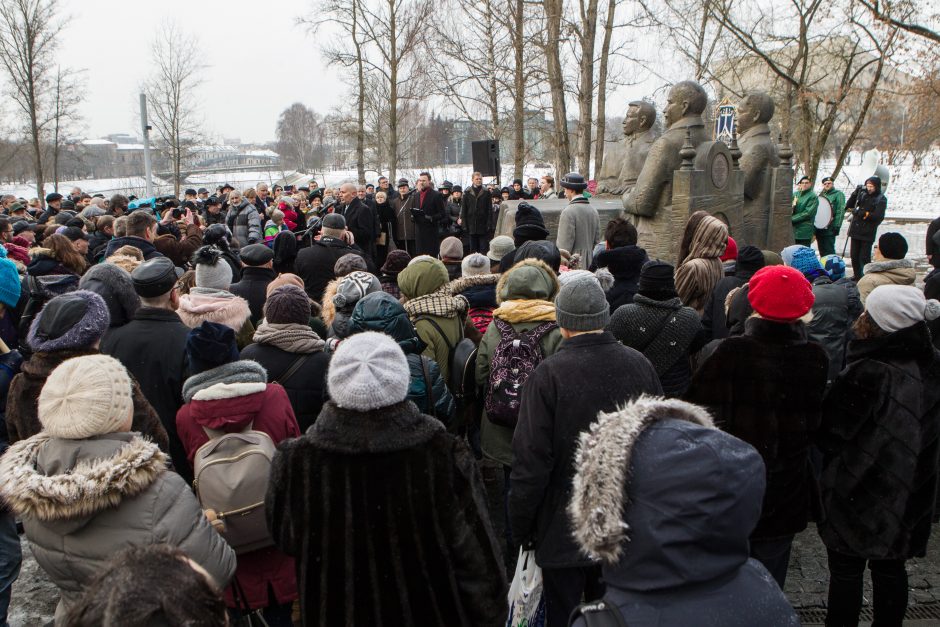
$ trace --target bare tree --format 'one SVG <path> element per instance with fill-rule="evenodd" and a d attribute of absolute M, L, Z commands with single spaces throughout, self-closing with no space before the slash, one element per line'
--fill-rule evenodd
<path fill-rule="evenodd" d="M 569 171 L 571 166 L 570 143 L 567 122 L 567 108 L 565 98 L 565 82 L 559 49 L 564 4 L 564 0 L 542 0 L 545 16 L 545 38 L 543 42 L 547 68 L 547 77 L 551 94 L 553 125 L 553 146 L 555 153 L 555 167 L 558 174 Z"/>
<path fill-rule="evenodd" d="M 81 118 L 78 108 L 79 101 L 69 97 L 71 85 L 75 84 L 80 72 L 75 71 L 67 68 L 57 67 L 52 90 L 52 107 L 49 113 L 50 137 L 50 148 L 52 155 L 52 174 L 55 192 L 57 191 L 60 177 L 60 160 L 63 143 L 74 130 Z"/>
<path fill-rule="evenodd" d="M 282 112 L 279 117 L 276 129 L 277 140 L 276 149 L 285 165 L 306 173 L 310 173 L 322 164 L 320 152 L 323 131 L 321 125 L 321 116 L 300 102 L 293 104 Z"/>
<path fill-rule="evenodd" d="M 43 135 L 48 118 L 46 107 L 55 84 L 55 61 L 57 38 L 63 26 L 59 18 L 60 7 L 58 0 L 1 0 L 0 5 L 0 64 L 3 68 L 15 93 L 18 116 L 24 123 L 33 153 L 33 174 L 36 180 L 36 188 L 40 203 L 44 203 L 44 186 Z"/>
<path fill-rule="evenodd" d="M 924 23 L 918 23 L 918 18 L 925 18 L 926 6 L 921 6 L 914 0 L 856 0 L 861 6 L 870 11 L 873 17 L 878 21 L 936 43 L 940 43 L 940 31 L 928 26 Z M 936 12 L 932 17 L 936 22 L 937 18 Z"/>
<path fill-rule="evenodd" d="M 579 21 L 573 24 L 573 30 L 577 38 L 580 50 L 578 91 L 577 96 L 579 110 L 577 155 L 577 167 L 586 179 L 590 178 L 591 143 L 593 136 L 593 103 L 595 87 L 594 81 L 595 45 L 598 15 L 598 0 L 578 0 L 578 9 Z"/>
<path fill-rule="evenodd" d="M 144 85 L 143 90 L 147 97 L 150 119 L 157 131 L 168 157 L 175 194 L 179 195 L 183 177 L 183 165 L 188 159 L 200 133 L 201 120 L 196 109 L 195 99 L 189 95 L 188 89 L 196 86 L 204 65 L 197 46 L 180 45 L 190 39 L 175 21 L 165 21 L 161 26 L 152 44 L 153 73 Z"/>
<path fill-rule="evenodd" d="M 599 174 L 603 168 L 606 130 L 606 100 L 610 53 L 618 0 L 608 0 L 608 4 L 604 24 L 604 37 L 602 42 L 598 76 L 597 99 L 597 119 L 595 145 L 594 171 Z"/>

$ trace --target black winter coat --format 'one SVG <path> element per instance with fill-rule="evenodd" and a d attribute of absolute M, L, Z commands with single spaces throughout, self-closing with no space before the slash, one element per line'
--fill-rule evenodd
<path fill-rule="evenodd" d="M 104 257 L 106 258 L 112 255 L 115 251 L 123 246 L 128 245 L 138 248 L 143 254 L 145 262 L 156 257 L 160 257 L 165 256 L 156 249 L 152 243 L 142 238 L 133 236 L 126 236 L 112 239 L 109 243 L 105 251 Z"/>
<path fill-rule="evenodd" d="M 363 251 L 357 246 L 350 246 L 340 239 L 324 236 L 319 240 L 314 241 L 310 246 L 299 251 L 295 263 L 295 271 L 303 281 L 307 292 L 311 299 L 320 302 L 327 284 L 335 278 L 334 266 L 337 260 L 346 254 L 353 253 L 362 255 Z"/>
<path fill-rule="evenodd" d="M 880 183 L 876 183 L 876 192 L 872 196 L 863 188 L 854 190 L 846 204 L 846 209 L 852 209 L 853 216 L 848 233 L 849 237 L 858 240 L 872 242 L 876 239 L 875 235 L 878 227 L 885 218 L 887 199 L 881 192 Z"/>
<path fill-rule="evenodd" d="M 722 339 L 730 335 L 725 305 L 726 298 L 731 291 L 748 283 L 756 270 L 748 267 L 742 269 L 736 265 L 734 275 L 722 277 L 716 284 L 706 303 L 702 316 L 702 323 L 707 335 L 708 339 Z"/>
<path fill-rule="evenodd" d="M 482 481 L 468 446 L 446 432 L 441 422 L 420 413 L 407 401 L 369 412 L 352 412 L 327 402 L 313 427 L 302 437 L 281 442 L 273 463 L 266 503 L 268 526 L 278 548 L 295 557 L 303 625 L 413 625 L 494 626 L 506 622 L 506 583 L 500 550 L 488 516 Z"/>
<path fill-rule="evenodd" d="M 817 441 L 825 459 L 821 481 L 826 512 L 818 531 L 827 548 L 846 554 L 871 559 L 905 559 L 924 556 L 934 513 L 938 481 L 938 454 L 940 450 L 940 354 L 930 345 L 926 325 L 922 322 L 883 337 L 852 341 L 849 347 L 848 366 L 835 381 L 826 397 L 824 417 Z"/>
<path fill-rule="evenodd" d="M 375 239 L 379 232 L 378 218 L 375 209 L 357 197 L 352 200 L 349 205 L 336 211 L 345 217 L 347 229 L 353 234 L 356 245 L 371 257 L 375 259 Z"/>
<path fill-rule="evenodd" d="M 806 326 L 801 322 L 786 324 L 751 317 L 746 323 L 744 336 L 725 338 L 694 375 L 685 399 L 710 409 L 719 428 L 753 445 L 765 460 L 767 483 L 761 518 L 751 537 L 755 539 L 772 538 L 797 533 L 806 528 L 808 521 L 819 513 L 819 497 L 809 458 L 809 449 L 819 425 L 829 362 L 824 350 L 816 344 L 807 341 Z"/>
<path fill-rule="evenodd" d="M 478 192 L 474 187 L 470 186 L 463 192 L 461 200 L 461 221 L 465 232 L 471 235 L 481 235 L 486 234 L 489 228 L 490 218 L 492 211 L 492 194 L 482 185 Z"/>
<path fill-rule="evenodd" d="M 277 276 L 276 272 L 269 268 L 245 266 L 242 270 L 241 280 L 230 285 L 229 292 L 246 299 L 250 307 L 252 324 L 257 327 L 258 323 L 263 317 L 263 307 L 267 297 L 266 291 L 268 286 Z"/>
<path fill-rule="evenodd" d="M 287 380 L 282 377 L 300 355 L 296 353 L 291 353 L 272 345 L 255 342 L 245 347 L 240 354 L 240 358 L 255 361 L 266 369 L 268 383 L 277 382 L 285 389 L 301 431 L 306 431 L 315 421 L 328 397 L 326 377 L 330 357 L 322 351 L 311 353 L 300 368 Z"/>
<path fill-rule="evenodd" d="M 608 332 L 575 336 L 562 342 L 558 351 L 541 362 L 523 387 L 520 411 L 512 442 L 513 458 L 509 502 L 509 520 L 515 541 L 535 540 L 536 562 L 543 568 L 564 568 L 590 565 L 594 562 L 582 553 L 571 534 L 567 508 L 571 495 L 574 459 L 579 433 L 587 429 L 597 418 L 598 412 L 609 412 L 642 394 L 661 395 L 659 380 L 650 362 L 635 350 L 623 346 Z"/>
<path fill-rule="evenodd" d="M 433 189 L 428 189 L 422 204 L 420 192 L 416 192 L 414 202 L 418 210 L 414 219 L 416 250 L 418 255 L 424 254 L 436 257 L 439 252 L 439 225 L 446 219 L 445 201 L 443 195 Z"/>
<path fill-rule="evenodd" d="M 185 451 L 177 433 L 176 420 L 177 411 L 183 406 L 182 386 L 188 376 L 187 360 L 185 350 L 187 336 L 190 330 L 173 311 L 143 306 L 138 309 L 132 321 L 123 326 L 111 329 L 103 338 L 100 349 L 102 353 L 112 356 L 122 363 L 138 382 L 142 392 L 159 417 L 169 437 L 169 452 L 175 469 L 191 484 L 192 475 Z"/>
<path fill-rule="evenodd" d="M 625 304 L 632 303 L 637 290 L 640 271 L 643 265 L 648 259 L 645 249 L 632 245 L 603 251 L 596 256 L 593 263 L 594 268 L 608 268 L 615 280 L 614 284 L 606 294 L 606 298 L 610 306 L 610 311 L 614 312 L 617 308 Z"/>
<path fill-rule="evenodd" d="M 927 299 L 940 299 L 940 269 L 934 268 L 925 278 L 924 292 Z M 936 348 L 940 348 L 940 318 L 926 322 L 930 331 L 933 344 Z"/>

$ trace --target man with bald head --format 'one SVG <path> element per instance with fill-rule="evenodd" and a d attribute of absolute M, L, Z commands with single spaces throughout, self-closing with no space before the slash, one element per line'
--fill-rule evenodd
<path fill-rule="evenodd" d="M 771 169 L 779 166 L 780 161 L 776 145 L 771 136 L 769 122 L 774 114 L 774 101 L 768 93 L 763 91 L 748 92 L 738 105 L 736 120 L 739 147 L 742 153 L 739 164 L 744 176 L 744 191 L 743 218 L 741 230 L 735 237 L 743 243 L 765 248 L 771 245 L 767 240 L 773 195 Z"/>
<path fill-rule="evenodd" d="M 339 206 L 335 211 L 344 216 L 347 229 L 353 234 L 355 243 L 363 250 L 370 260 L 374 261 L 376 254 L 375 241 L 379 231 L 379 222 L 375 211 L 358 197 L 358 186 L 348 182 L 341 185 L 339 189 Z"/>
<path fill-rule="evenodd" d="M 682 160 L 679 152 L 685 142 L 687 130 L 691 131 L 692 146 L 696 146 L 708 140 L 702 116 L 709 98 L 700 84 L 690 81 L 683 81 L 671 87 L 664 112 L 664 119 L 667 130 L 653 144 L 638 176 L 635 187 L 623 195 L 624 211 L 633 215 L 640 236 L 650 235 L 651 222 L 660 208 L 672 205 L 672 186 L 673 172 L 679 168 Z"/>

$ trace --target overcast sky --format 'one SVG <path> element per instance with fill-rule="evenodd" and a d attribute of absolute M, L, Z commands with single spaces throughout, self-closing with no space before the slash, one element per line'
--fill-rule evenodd
<path fill-rule="evenodd" d="M 86 124 L 85 135 L 93 138 L 120 131 L 139 135 L 138 97 L 140 85 L 149 72 L 151 55 L 150 44 L 162 20 L 176 18 L 193 38 L 180 44 L 201 47 L 207 65 L 202 82 L 192 86 L 192 95 L 198 102 L 210 134 L 257 142 L 274 140 L 276 120 L 282 109 L 299 100 L 325 114 L 337 101 L 336 90 L 328 87 L 336 75 L 323 66 L 317 44 L 295 21 L 311 4 L 306 0 L 166 0 L 145 3 L 138 0 L 63 0 L 71 19 L 59 47 L 62 64 L 87 70 L 75 89 Z M 273 87 L 262 91 L 261 84 Z"/>

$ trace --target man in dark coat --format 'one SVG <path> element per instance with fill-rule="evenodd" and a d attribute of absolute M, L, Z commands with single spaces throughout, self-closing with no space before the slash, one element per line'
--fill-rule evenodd
<path fill-rule="evenodd" d="M 609 307 L 602 289 L 595 278 L 586 276 L 572 279 L 561 289 L 555 301 L 556 318 L 564 340 L 558 351 L 541 362 L 523 387 L 519 417 L 512 440 L 513 462 L 510 482 L 509 513 L 513 539 L 521 544 L 534 539 L 537 564 L 542 568 L 547 625 L 564 625 L 572 611 L 584 598 L 591 600 L 601 597 L 600 566 L 582 553 L 570 533 L 570 523 L 565 505 L 570 500 L 574 457 L 579 434 L 595 421 L 599 412 L 608 412 L 643 394 L 658 395 L 662 393 L 658 377 L 648 360 L 635 350 L 621 345 L 605 328 L 610 319 Z M 604 365 L 589 372 L 583 366 L 591 363 Z"/>
<path fill-rule="evenodd" d="M 818 490 L 809 459 L 810 446 L 821 419 L 821 407 L 827 379 L 828 357 L 820 346 L 807 340 L 807 327 L 800 319 L 811 310 L 814 300 L 811 286 L 797 269 L 783 266 L 770 266 L 760 270 L 749 280 L 747 298 L 757 316 L 747 319 L 744 335 L 730 337 L 722 341 L 694 375 L 686 399 L 709 409 L 721 429 L 749 443 L 761 453 L 766 466 L 767 484 L 760 521 L 751 535 L 751 556 L 763 563 L 783 590 L 794 535 L 804 530 L 810 518 L 818 514 Z"/>
<path fill-rule="evenodd" d="M 397 194 L 392 194 L 389 198 L 389 204 L 394 216 L 394 239 L 398 248 L 404 250 L 411 256 L 416 256 L 415 237 L 415 224 L 411 216 L 411 211 L 417 201 L 417 192 L 412 192 L 407 179 L 402 178 L 398 180 Z"/>
<path fill-rule="evenodd" d="M 266 298 L 267 285 L 278 276 L 273 269 L 274 251 L 264 244 L 253 244 L 240 248 L 240 258 L 243 264 L 241 279 L 237 282 L 230 285 L 230 292 L 247 300 L 251 311 L 251 322 L 256 328 L 263 315 L 263 308 Z"/>
<path fill-rule="evenodd" d="M 301 250 L 298 254 L 295 263 L 295 270 L 304 282 L 305 288 L 311 299 L 320 302 L 327 284 L 335 278 L 334 266 L 337 260 L 344 255 L 352 253 L 365 257 L 362 250 L 358 246 L 347 244 L 346 220 L 338 212 L 325 215 L 322 224 L 321 237 L 310 246 Z M 367 265 L 372 263 L 366 257 Z"/>
<path fill-rule="evenodd" d="M 622 305 L 631 303 L 637 291 L 640 272 L 648 258 L 645 249 L 637 247 L 638 235 L 635 226 L 623 218 L 618 217 L 609 222 L 605 230 L 606 249 L 597 255 L 593 263 L 592 271 L 598 268 L 607 268 L 614 278 L 614 285 L 607 291 L 606 296 L 612 313 Z"/>
<path fill-rule="evenodd" d="M 488 515 L 480 476 L 468 445 L 449 434 L 438 420 L 420 413 L 407 398 L 410 370 L 404 353 L 391 337 L 375 332 L 362 332 L 342 341 L 330 361 L 327 382 L 330 398 L 311 429 L 302 437 L 281 442 L 273 462 L 265 508 L 272 537 L 279 548 L 295 558 L 303 625 L 499 625 L 506 622 L 506 584 L 501 555 Z"/>
<path fill-rule="evenodd" d="M 164 257 L 153 244 L 158 228 L 157 221 L 149 209 L 143 208 L 134 211 L 128 215 L 126 225 L 126 236 L 112 239 L 109 243 L 104 254 L 105 258 L 111 256 L 116 250 L 125 245 L 129 245 L 138 248 L 142 252 L 145 261 L 157 257 Z"/>
<path fill-rule="evenodd" d="M 852 218 L 848 234 L 851 239 L 851 256 L 853 276 L 856 281 L 862 278 L 865 265 L 871 262 L 872 245 L 875 240 L 878 227 L 885 218 L 887 201 L 881 190 L 882 183 L 879 177 L 874 176 L 866 180 L 865 185 L 857 187 L 846 203 L 846 209 L 852 209 Z"/>
<path fill-rule="evenodd" d="M 760 250 L 753 246 L 743 246 L 738 253 L 734 275 L 722 277 L 715 286 L 706 303 L 702 318 L 702 323 L 707 335 L 707 339 L 722 339 L 729 336 L 725 304 L 728 294 L 733 290 L 746 284 L 755 273 L 764 266 L 764 257 Z"/>
<path fill-rule="evenodd" d="M 339 190 L 341 207 L 337 211 L 346 219 L 346 227 L 353 235 L 355 244 L 369 257 L 374 261 L 375 257 L 375 239 L 379 231 L 376 210 L 357 196 L 357 187 L 351 183 L 344 183 Z"/>
<path fill-rule="evenodd" d="M 416 251 L 418 255 L 427 255 L 434 256 L 438 254 L 440 240 L 439 235 L 439 223 L 445 219 L 446 214 L 444 197 L 437 191 L 432 188 L 430 173 L 422 172 L 419 176 L 417 197 L 415 201 L 415 210 L 411 212 L 415 227 Z"/>
<path fill-rule="evenodd" d="M 177 432 L 176 415 L 182 404 L 182 385 L 188 375 L 185 354 L 186 339 L 189 329 L 175 312 L 179 303 L 179 295 L 176 286 L 177 279 L 174 264 L 166 257 L 157 257 L 138 266 L 131 275 L 134 282 L 134 288 L 141 300 L 141 305 L 130 322 L 107 333 L 101 344 L 101 352 L 119 360 L 139 383 L 141 390 L 158 415 L 169 437 L 169 452 L 175 469 L 189 484 L 192 480 L 192 473 Z"/>
<path fill-rule="evenodd" d="M 490 193 L 482 184 L 482 176 L 480 172 L 473 172 L 472 177 L 472 185 L 462 192 L 460 220 L 458 222 L 469 236 L 470 252 L 488 252 L 488 240 L 487 236 L 492 208 L 492 197 Z"/>

